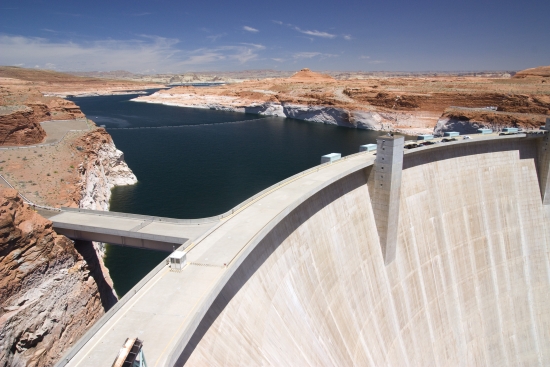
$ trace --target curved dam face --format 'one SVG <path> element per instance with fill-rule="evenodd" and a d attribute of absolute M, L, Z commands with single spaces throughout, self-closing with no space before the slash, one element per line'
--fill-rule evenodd
<path fill-rule="evenodd" d="M 537 173 L 537 146 L 533 141 L 511 139 L 446 147 L 404 155 L 396 258 L 388 266 L 384 263 L 371 202 L 373 181 L 370 167 L 344 177 L 315 194 L 292 211 L 261 240 L 231 277 L 198 326 L 177 364 L 189 366 L 335 366 L 517 366 L 550 366 L 550 279 L 548 219 L 542 204 Z"/>

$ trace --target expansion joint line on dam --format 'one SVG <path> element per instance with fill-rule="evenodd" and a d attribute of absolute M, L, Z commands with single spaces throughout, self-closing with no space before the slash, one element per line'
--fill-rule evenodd
<path fill-rule="evenodd" d="M 260 118 L 245 120 L 234 121 L 217 123 L 198 124 L 186 125 L 179 125 L 171 126 L 167 125 L 159 126 L 137 127 L 119 127 L 115 128 L 105 127 L 106 130 L 127 130 L 150 129 L 155 129 L 178 128 L 185 128 L 194 127 L 209 126 L 220 125 L 231 124 L 242 123 L 261 120 L 266 119 L 266 117 Z"/>

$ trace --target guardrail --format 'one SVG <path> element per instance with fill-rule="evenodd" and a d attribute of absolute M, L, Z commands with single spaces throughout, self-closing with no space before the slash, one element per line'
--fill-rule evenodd
<path fill-rule="evenodd" d="M 37 204 L 33 202 L 26 197 L 18 190 L 12 185 L 10 184 L 4 176 L 0 174 L 0 179 L 2 179 L 8 186 L 17 191 L 18 195 L 28 204 L 34 207 L 35 207 L 48 210 L 57 211 L 61 211 L 61 209 L 42 205 Z"/>
<path fill-rule="evenodd" d="M 69 130 L 65 132 L 65 133 L 58 141 L 51 143 L 46 143 L 38 144 L 30 146 L 14 146 L 4 147 L 0 148 L 0 150 L 10 150 L 27 149 L 43 147 L 50 146 L 55 146 L 57 145 L 65 139 L 66 135 L 70 132 L 87 131 L 85 130 Z"/>
<path fill-rule="evenodd" d="M 59 223 L 53 220 L 53 224 L 54 228 L 85 232 L 95 233 L 123 237 L 147 240 L 152 241 L 163 242 L 173 244 L 177 244 L 179 246 L 190 238 L 159 235 L 139 232 L 135 231 L 112 229 L 108 228 L 84 225 Z"/>
<path fill-rule="evenodd" d="M 177 128 L 189 128 L 193 127 L 212 126 L 217 125 L 232 124 L 248 122 L 262 120 L 269 117 L 261 117 L 263 118 L 258 118 L 246 120 L 233 121 L 216 123 L 197 124 L 181 125 L 173 125 L 153 126 L 131 127 L 106 127 L 105 130 L 131 130 L 150 129 L 154 129 Z"/>

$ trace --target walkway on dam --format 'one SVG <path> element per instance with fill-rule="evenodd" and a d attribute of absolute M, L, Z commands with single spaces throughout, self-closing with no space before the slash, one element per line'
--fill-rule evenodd
<path fill-rule="evenodd" d="M 138 337 L 144 341 L 144 352 L 149 366 L 173 366 L 203 317 L 223 287 L 239 266 L 261 240 L 283 219 L 293 210 L 313 195 L 342 178 L 372 165 L 375 160 L 374 152 L 363 152 L 345 157 L 338 161 L 321 165 L 294 176 L 260 193 L 214 224 L 187 247 L 187 265 L 180 271 L 172 271 L 163 262 L 124 297 L 58 362 L 57 366 L 110 366 L 127 337 Z M 474 143 L 486 139 L 511 139 L 526 138 L 526 134 L 503 136 L 494 135 L 472 135 L 472 139 L 432 145 L 406 151 L 406 155 L 439 147 Z M 86 216 L 75 216 L 64 212 L 59 218 L 93 219 L 112 227 L 112 220 Z M 137 222 L 127 223 L 126 228 L 131 231 L 131 226 Z M 81 225 L 85 223 L 75 220 L 74 224 Z M 126 223 L 123 219 L 117 220 L 121 223 Z M 142 231 L 146 226 L 137 231 Z"/>
<path fill-rule="evenodd" d="M 53 227 L 56 232 L 73 239 L 105 242 L 125 246 L 171 252 L 178 248 L 190 239 L 196 239 L 218 223 L 216 218 L 200 220 L 185 220 L 120 213 L 79 209 L 64 208 L 62 212 L 50 218 L 53 223 Z"/>

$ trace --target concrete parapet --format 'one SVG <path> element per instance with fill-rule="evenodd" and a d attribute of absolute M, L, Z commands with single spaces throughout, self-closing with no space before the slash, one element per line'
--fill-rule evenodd
<path fill-rule="evenodd" d="M 550 138 L 548 134 L 545 134 L 543 138 L 538 141 L 537 150 L 538 159 L 537 166 L 537 170 L 542 201 L 543 205 L 550 205 L 550 148 L 549 143 Z"/>
<path fill-rule="evenodd" d="M 337 161 L 337 160 L 341 159 L 341 154 L 339 153 L 331 153 L 321 157 L 321 164 L 331 162 Z"/>
<path fill-rule="evenodd" d="M 399 216 L 399 209 L 403 160 L 404 140 L 404 136 L 382 136 L 377 139 L 377 157 L 374 166 L 374 195 L 372 198 L 372 204 L 382 251 L 385 264 L 389 264 L 395 259 L 398 230 Z"/>
<path fill-rule="evenodd" d="M 424 135 L 419 135 L 417 138 L 417 140 L 430 140 L 434 139 L 434 135 L 428 134 L 422 134 Z"/>
<path fill-rule="evenodd" d="M 361 145 L 359 149 L 360 152 L 367 151 L 372 151 L 376 150 L 377 146 L 376 144 L 364 144 L 366 145 Z"/>
<path fill-rule="evenodd" d="M 452 137 L 459 136 L 460 134 L 459 132 L 451 131 L 447 132 L 444 132 L 444 137 Z"/>

